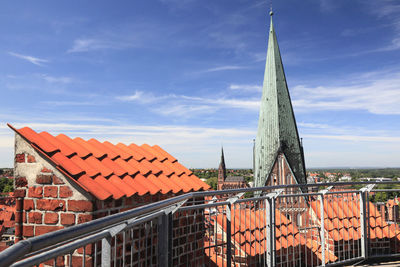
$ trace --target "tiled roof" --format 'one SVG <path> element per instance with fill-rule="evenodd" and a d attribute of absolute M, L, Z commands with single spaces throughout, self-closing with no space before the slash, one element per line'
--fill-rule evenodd
<path fill-rule="evenodd" d="M 39 152 L 48 159 L 62 172 L 74 180 L 77 184 L 100 200 L 111 198 L 118 199 L 124 196 L 130 197 L 135 194 L 141 196 L 147 194 L 153 195 L 159 193 L 163 194 L 205 190 L 211 188 L 193 174 L 190 170 L 183 166 L 172 156 L 157 145 L 151 146 L 144 144 L 140 146 L 133 144 L 126 145 L 121 143 L 115 145 L 107 141 L 101 142 L 95 139 L 85 140 L 79 137 L 73 139 L 63 134 L 54 136 L 46 132 L 38 133 L 28 127 L 17 129 L 9 125 L 7 125 L 26 140 Z"/>
<path fill-rule="evenodd" d="M 268 243 L 266 241 L 267 224 L 266 226 L 265 210 L 261 207 L 256 210 L 249 208 L 243 208 L 239 209 L 234 206 L 231 211 L 232 212 L 231 227 L 232 243 L 238 247 L 246 254 L 246 257 L 255 257 L 266 252 Z M 315 240 L 306 240 L 300 233 L 297 226 L 278 210 L 275 211 L 275 233 L 276 239 L 275 247 L 277 255 L 281 253 L 285 254 L 289 248 L 292 251 L 299 251 L 299 246 L 305 246 L 317 259 L 322 260 L 321 245 Z M 206 253 L 217 266 L 224 266 L 224 261 L 218 258 L 214 251 L 205 249 Z M 220 212 L 216 217 L 216 222 L 226 233 L 226 214 Z M 336 257 L 330 250 L 325 249 L 325 262 L 335 261 Z M 212 245 L 208 242 L 205 246 Z M 216 239 L 214 242 L 218 242 Z"/>
<path fill-rule="evenodd" d="M 351 196 L 347 197 L 339 198 L 328 197 L 324 199 L 324 204 L 325 216 L 324 225 L 329 235 L 334 241 L 345 240 L 345 241 L 352 240 L 357 240 L 361 238 L 360 216 L 360 212 L 359 208 L 360 204 L 358 200 L 353 200 Z M 393 238 L 397 237 L 397 243 L 400 239 L 394 230 L 395 229 L 390 228 L 388 223 L 384 220 L 374 204 L 370 202 L 366 202 L 369 208 L 370 239 L 374 239 Z M 318 201 L 311 202 L 311 206 L 319 219 L 321 218 L 320 213 L 320 202 Z"/>

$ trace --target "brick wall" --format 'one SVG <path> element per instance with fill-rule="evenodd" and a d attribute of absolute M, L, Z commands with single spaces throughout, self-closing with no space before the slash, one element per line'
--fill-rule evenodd
<path fill-rule="evenodd" d="M 15 161 L 14 172 L 15 176 L 14 185 L 15 189 L 14 194 L 16 198 L 16 214 L 15 219 L 16 223 L 15 230 L 16 242 L 28 238 L 40 235 L 92 220 L 94 207 L 92 197 L 67 178 L 46 159 L 21 137 L 17 134 L 15 140 Z M 79 251 L 74 252 L 72 260 L 78 262 L 82 262 L 82 257 Z M 57 258 L 57 266 L 63 266 L 64 261 L 69 261 L 68 256 Z M 90 261 L 90 252 L 86 260 Z M 53 265 L 53 262 L 48 262 L 49 265 Z"/>
<path fill-rule="evenodd" d="M 16 215 L 16 241 L 36 236 L 117 213 L 174 196 L 173 194 L 149 196 L 149 195 L 117 199 L 97 200 L 85 191 L 72 180 L 57 169 L 44 157 L 20 136 L 16 133 L 15 142 L 15 165 L 14 169 L 15 177 Z M 173 217 L 172 227 L 173 239 L 173 266 L 194 266 L 202 265 L 203 259 L 203 244 L 204 226 L 203 213 L 198 211 L 192 211 L 177 215 Z M 131 262 L 135 265 L 151 265 L 156 263 L 158 251 L 158 221 L 156 219 L 115 236 L 112 240 L 113 250 L 116 245 L 116 265 L 121 267 L 125 254 L 125 262 Z M 87 266 L 91 266 L 94 255 L 94 244 L 86 246 L 86 258 Z M 72 256 L 73 266 L 81 266 L 83 249 L 77 249 Z M 69 255 L 57 258 L 56 265 L 62 266 L 69 261 Z M 97 245 L 97 263 L 101 262 L 100 255 L 101 241 Z M 203 199 L 197 199 L 196 203 L 203 203 Z M 46 265 L 53 265 L 53 261 L 48 261 Z"/>

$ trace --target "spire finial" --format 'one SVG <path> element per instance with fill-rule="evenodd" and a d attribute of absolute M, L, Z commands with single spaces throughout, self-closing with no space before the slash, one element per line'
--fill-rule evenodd
<path fill-rule="evenodd" d="M 272 5 L 272 0 L 270 0 L 270 12 L 269 13 L 271 17 L 274 15 Z"/>

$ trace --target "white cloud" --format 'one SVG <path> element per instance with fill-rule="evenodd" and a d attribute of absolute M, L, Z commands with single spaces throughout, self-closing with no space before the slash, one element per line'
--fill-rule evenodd
<path fill-rule="evenodd" d="M 58 77 L 50 76 L 46 74 L 43 74 L 42 77 L 44 80 L 50 83 L 60 83 L 67 84 L 72 82 L 73 80 L 72 78 L 68 77 Z"/>
<path fill-rule="evenodd" d="M 46 63 L 49 61 L 47 60 L 31 56 L 25 55 L 20 54 L 12 52 L 9 52 L 8 54 L 13 56 L 27 61 L 35 65 L 42 66 L 44 65 L 41 63 Z"/>
<path fill-rule="evenodd" d="M 235 70 L 243 69 L 247 68 L 243 66 L 231 65 L 224 65 L 226 66 L 221 66 L 213 68 L 206 69 L 206 70 L 200 72 L 216 72 L 220 71 Z"/>
<path fill-rule="evenodd" d="M 250 91 L 255 91 L 259 92 L 262 91 L 262 87 L 261 85 L 247 84 L 231 84 L 229 87 L 229 89 L 233 90 Z"/>
<path fill-rule="evenodd" d="M 293 104 L 297 111 L 332 110 L 365 110 L 374 114 L 400 114 L 400 109 L 397 107 L 400 102 L 400 72 L 386 71 L 388 72 L 370 73 L 363 75 L 358 75 L 342 81 L 350 85 L 334 86 L 325 86 L 311 87 L 300 85 L 293 87 L 292 94 Z"/>
<path fill-rule="evenodd" d="M 73 43 L 72 48 L 71 48 L 66 51 L 69 53 L 75 53 L 93 51 L 97 50 L 110 49 L 122 49 L 133 46 L 130 44 L 126 42 L 121 40 L 115 41 L 90 38 L 81 38 L 80 39 L 76 39 Z"/>
<path fill-rule="evenodd" d="M 122 96 L 117 96 L 116 99 L 119 100 L 128 102 L 133 101 L 140 100 L 142 98 L 143 94 L 143 92 L 141 91 L 136 90 L 134 94 L 130 95 Z"/>

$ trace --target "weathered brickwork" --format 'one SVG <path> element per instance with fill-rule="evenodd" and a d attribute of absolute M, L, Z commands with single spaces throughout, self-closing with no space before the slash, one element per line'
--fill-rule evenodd
<path fill-rule="evenodd" d="M 28 238 L 41 235 L 70 226 L 92 220 L 93 202 L 91 196 L 82 193 L 72 184 L 68 180 L 60 171 L 56 169 L 24 140 L 16 134 L 15 179 L 16 215 L 16 225 L 15 230 L 16 242 Z M 77 251 L 72 255 L 73 266 L 82 266 L 82 255 Z M 69 261 L 68 256 L 57 258 L 56 266 L 62 266 Z M 87 261 L 91 262 L 90 254 L 87 253 Z M 47 264 L 53 266 L 53 260 Z"/>
<path fill-rule="evenodd" d="M 80 188 L 60 171 L 52 165 L 37 151 L 21 137 L 17 133 L 16 137 L 15 174 L 15 191 L 17 211 L 16 216 L 16 227 L 15 232 L 17 241 L 68 227 L 135 208 L 150 203 L 173 197 L 174 193 L 140 196 L 134 195 L 129 198 L 98 200 Z M 171 223 L 173 237 L 172 242 L 172 254 L 174 266 L 201 266 L 203 262 L 203 214 L 196 211 L 188 211 L 183 214 L 173 216 Z M 125 256 L 125 262 L 132 262 L 133 266 L 156 265 L 158 252 L 158 220 L 155 219 L 115 236 L 112 241 L 113 250 L 116 244 L 116 256 L 115 262 L 117 266 L 121 266 Z M 73 252 L 71 260 L 73 266 L 82 266 L 84 250 L 80 248 Z M 85 257 L 86 266 L 92 266 L 94 254 L 94 245 L 90 244 L 85 247 Z M 56 258 L 55 266 L 63 266 L 68 263 L 70 255 Z M 101 262 L 101 241 L 97 246 L 97 263 Z M 43 266 L 53 266 L 54 261 L 48 261 Z"/>

